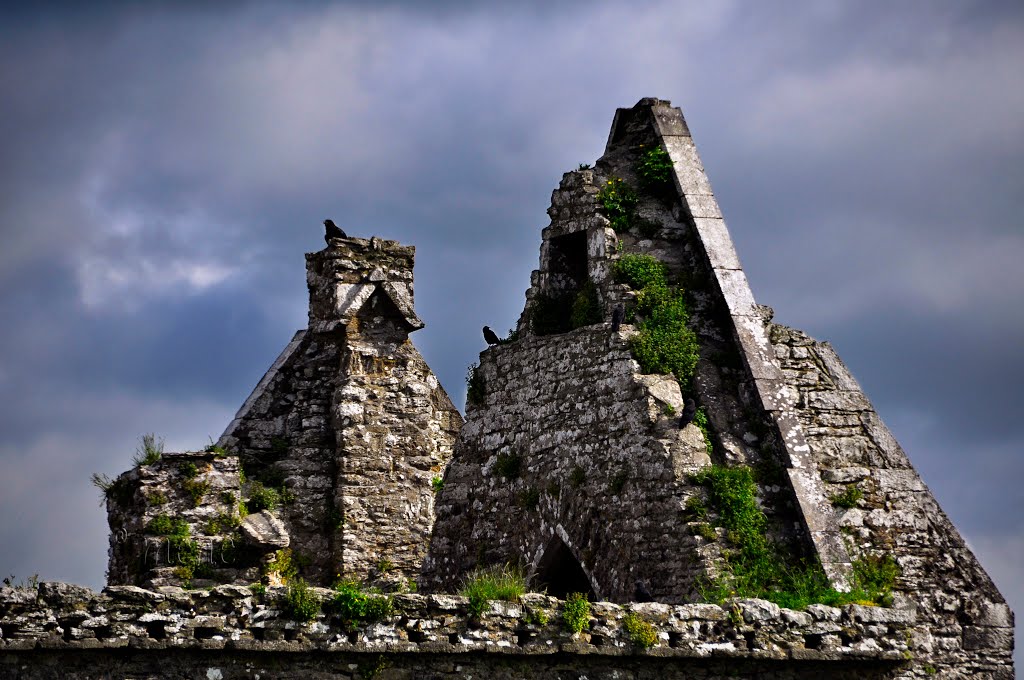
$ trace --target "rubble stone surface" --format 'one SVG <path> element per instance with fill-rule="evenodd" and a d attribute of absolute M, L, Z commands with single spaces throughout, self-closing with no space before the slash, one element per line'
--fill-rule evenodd
<path fill-rule="evenodd" d="M 578 635 L 567 631 L 561 621 L 564 601 L 531 593 L 518 602 L 495 602 L 479 617 L 470 616 L 466 597 L 410 594 L 393 595 L 393 612 L 377 622 L 345 621 L 330 612 L 331 589 L 315 589 L 325 608 L 310 621 L 295 621 L 283 613 L 284 588 L 270 588 L 260 595 L 245 587 L 226 585 L 194 592 L 166 586 L 155 592 L 131 586 L 110 586 L 101 593 L 61 583 L 41 583 L 38 590 L 0 588 L 0 678 L 190 677 L 259 678 L 420 678 L 467 677 L 526 678 L 564 677 L 703 678 L 745 677 L 772 678 L 880 678 L 905 677 L 908 632 L 913 621 L 897 610 L 876 609 L 870 622 L 861 621 L 852 605 L 813 619 L 760 600 L 740 600 L 719 605 L 593 604 L 588 628 Z M 658 635 L 652 649 L 637 647 L 622 623 L 629 612 L 652 625 Z"/>

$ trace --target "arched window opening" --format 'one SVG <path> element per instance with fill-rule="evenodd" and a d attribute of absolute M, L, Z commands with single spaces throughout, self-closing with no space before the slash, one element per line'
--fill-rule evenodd
<path fill-rule="evenodd" d="M 546 590 L 547 594 L 564 600 L 569 593 L 578 592 L 585 593 L 592 601 L 596 599 L 595 593 L 586 574 L 570 549 L 559 537 L 555 536 L 548 545 L 538 566 L 536 574 L 536 581 L 539 588 Z"/>

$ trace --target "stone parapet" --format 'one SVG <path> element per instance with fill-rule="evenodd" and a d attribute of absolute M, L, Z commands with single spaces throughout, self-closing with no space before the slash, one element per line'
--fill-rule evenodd
<path fill-rule="evenodd" d="M 459 664 L 459 657 L 481 652 L 531 657 L 564 654 L 615 657 L 648 656 L 669 659 L 799 660 L 828 662 L 840 667 L 843 662 L 883 662 L 894 666 L 908 658 L 908 631 L 915 620 L 912 612 L 854 605 L 838 608 L 815 605 L 804 611 L 787 610 L 764 600 L 731 600 L 721 606 L 709 604 L 676 605 L 591 603 L 589 626 L 580 634 L 567 631 L 561 620 L 565 602 L 542 594 L 526 594 L 520 602 L 492 602 L 480 617 L 470 615 L 467 598 L 451 595 L 395 594 L 392 614 L 374 623 L 350 623 L 326 612 L 305 623 L 290 619 L 282 611 L 286 588 L 270 588 L 260 595 L 245 587 L 228 585 L 193 592 L 167 586 L 159 592 L 128 586 L 109 587 L 101 593 L 65 583 L 43 582 L 37 590 L 0 588 L 0 677 L 14 665 L 31 667 L 33 656 L 23 652 L 133 649 L 148 650 L 222 650 L 274 654 L 282 652 L 387 653 L 392 660 L 403 655 L 446 654 L 449 664 Z M 653 626 L 655 643 L 649 650 L 634 643 L 624 623 L 628 614 Z M 334 595 L 332 590 L 317 588 L 313 590 L 326 602 Z"/>

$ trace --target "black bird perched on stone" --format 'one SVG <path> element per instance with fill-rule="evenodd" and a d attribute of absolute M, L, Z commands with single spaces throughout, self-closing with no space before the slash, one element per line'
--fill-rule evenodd
<path fill-rule="evenodd" d="M 653 601 L 653 597 L 649 590 L 641 580 L 637 580 L 635 586 L 634 600 L 637 602 L 649 602 Z"/>
<path fill-rule="evenodd" d="M 688 424 L 692 422 L 695 416 L 697 408 L 693 399 L 689 397 L 685 399 L 684 406 L 680 420 L 679 427 L 681 429 L 685 428 Z"/>
<path fill-rule="evenodd" d="M 500 344 L 500 340 L 496 334 L 487 326 L 483 326 L 483 335 L 485 339 L 489 346 L 494 345 Z"/>
<path fill-rule="evenodd" d="M 618 304 L 613 310 L 611 322 L 611 328 L 612 332 L 618 332 L 624 317 L 624 308 L 622 304 Z"/>
<path fill-rule="evenodd" d="M 340 238 L 347 238 L 346 233 L 341 229 L 330 219 L 325 219 L 323 223 L 326 229 L 325 237 L 325 241 L 330 244 L 331 239 Z"/>

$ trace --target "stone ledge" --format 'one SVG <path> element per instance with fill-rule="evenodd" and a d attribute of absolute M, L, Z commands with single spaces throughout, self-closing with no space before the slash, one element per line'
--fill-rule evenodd
<path fill-rule="evenodd" d="M 562 601 L 540 594 L 528 594 L 517 604 L 494 602 L 480 618 L 470 617 L 466 597 L 440 594 L 402 594 L 393 596 L 394 614 L 379 622 L 352 626 L 324 612 L 305 624 L 285 618 L 277 604 L 286 589 L 272 587 L 261 597 L 239 586 L 220 586 L 209 590 L 189 591 L 168 587 L 158 592 L 127 586 L 107 588 L 103 593 L 61 583 L 42 583 L 37 591 L 8 588 L 0 589 L 0 650 L 5 652 L 131 648 L 143 650 L 177 649 L 242 650 L 257 652 L 351 652 L 401 654 L 463 654 L 480 652 L 529 656 L 562 653 L 611 657 L 632 655 L 681 658 L 850 660 L 899 661 L 907 649 L 906 632 L 914 623 L 913 612 L 851 605 L 841 608 L 813 605 L 804 612 L 791 611 L 759 599 L 728 600 L 724 605 L 639 603 L 625 605 L 592 602 L 590 627 L 578 635 L 562 629 Z M 621 622 L 630 611 L 652 625 L 657 633 L 657 645 L 646 650 L 633 645 Z M 326 600 L 333 591 L 316 587 L 317 594 Z M 91 628 L 81 627 L 88 620 L 97 624 Z"/>

